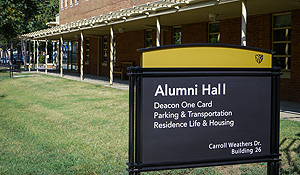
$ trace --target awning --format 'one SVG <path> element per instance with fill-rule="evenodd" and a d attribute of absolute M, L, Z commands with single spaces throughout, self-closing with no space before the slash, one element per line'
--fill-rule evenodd
<path fill-rule="evenodd" d="M 160 17 L 162 25 L 168 26 L 199 22 L 204 21 L 208 21 L 208 14 L 212 13 L 219 14 L 218 19 L 219 20 L 230 18 L 241 17 L 241 0 L 159 0 L 151 3 L 144 4 L 98 16 L 87 19 L 81 20 L 50 28 L 22 35 L 21 37 L 24 38 L 36 40 L 59 40 L 60 35 L 63 35 L 67 39 L 73 39 L 80 35 L 80 31 L 84 31 L 89 35 L 98 37 L 102 35 L 109 34 L 109 26 L 113 25 L 115 29 L 120 28 L 126 28 L 126 31 L 143 30 L 155 26 L 155 18 Z M 271 13 L 295 9 L 299 9 L 300 3 L 296 0 L 247 0 L 248 5 L 247 10 L 248 15 Z"/>
<path fill-rule="evenodd" d="M 102 27 L 110 25 L 128 22 L 141 19 L 179 12 L 181 12 L 197 8 L 201 8 L 211 6 L 218 4 L 222 4 L 226 3 L 240 1 L 238 0 L 209 0 L 211 1 L 203 0 L 160 0 L 153 2 L 133 7 L 126 9 L 124 9 L 95 17 L 74 22 L 68 23 L 64 25 L 57 26 L 50 28 L 22 35 L 23 38 L 42 39 L 56 35 L 60 35 L 65 33 L 76 32 L 83 30 Z"/>

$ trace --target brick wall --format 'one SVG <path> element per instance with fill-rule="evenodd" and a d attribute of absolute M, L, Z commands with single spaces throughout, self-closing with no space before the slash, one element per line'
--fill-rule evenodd
<path fill-rule="evenodd" d="M 197 43 L 207 43 L 208 39 L 208 24 L 207 22 L 204 22 L 200 23 L 188 24 L 182 25 L 182 44 Z"/>
<path fill-rule="evenodd" d="M 134 66 L 139 66 L 140 64 L 140 52 L 137 52 L 137 49 L 140 49 L 145 47 L 145 38 L 144 31 L 142 30 L 138 31 L 130 32 L 119 34 L 117 36 L 117 47 L 116 45 L 117 51 L 116 55 L 118 64 L 119 64 L 123 61 L 130 61 L 134 62 Z M 152 41 L 155 42 L 155 38 L 154 37 Z"/>
<path fill-rule="evenodd" d="M 220 24 L 220 32 L 221 34 L 220 39 L 220 43 L 223 44 L 229 44 L 240 45 L 241 43 L 241 18 L 233 18 L 231 19 L 226 19 L 221 21 Z"/>
<path fill-rule="evenodd" d="M 60 0 L 59 14 L 60 16 L 60 23 L 61 25 L 67 23 L 73 22 L 101 15 L 120 10 L 143 4 L 150 2 L 157 1 L 155 0 L 87 0 L 89 1 L 83 0 L 79 0 L 79 1 L 78 5 L 73 4 L 73 6 L 70 6 L 67 8 L 62 9 L 61 4 L 62 6 L 62 0 Z"/>
<path fill-rule="evenodd" d="M 162 31 L 164 32 L 163 35 L 163 39 L 164 37 L 163 41 L 163 45 L 171 45 L 172 43 L 172 27 L 167 27 L 167 31 Z"/>
<path fill-rule="evenodd" d="M 271 50 L 272 48 L 271 43 L 272 45 L 272 26 L 271 28 L 272 22 L 272 15 L 270 14 L 265 14 L 261 15 L 249 16 L 247 22 L 247 33 L 246 31 L 247 37 L 247 46 L 256 47 Z"/>

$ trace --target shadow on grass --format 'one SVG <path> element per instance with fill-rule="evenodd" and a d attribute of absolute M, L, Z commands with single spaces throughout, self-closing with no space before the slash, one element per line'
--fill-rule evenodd
<path fill-rule="evenodd" d="M 8 96 L 4 94 L 1 94 L 0 97 L 0 99 L 2 99 Z"/>
<path fill-rule="evenodd" d="M 285 162 L 281 161 L 281 163 L 280 174 L 284 174 L 288 175 L 293 174 L 300 174 L 300 138 L 284 138 L 280 143 L 280 150 L 285 158 L 287 162 Z M 300 133 L 299 133 L 295 135 L 299 137 L 300 137 Z"/>

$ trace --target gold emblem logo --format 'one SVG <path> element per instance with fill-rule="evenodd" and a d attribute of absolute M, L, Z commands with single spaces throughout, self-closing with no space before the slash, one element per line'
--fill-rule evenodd
<path fill-rule="evenodd" d="M 261 54 L 256 54 L 255 57 L 256 62 L 259 64 L 263 61 L 263 55 Z"/>

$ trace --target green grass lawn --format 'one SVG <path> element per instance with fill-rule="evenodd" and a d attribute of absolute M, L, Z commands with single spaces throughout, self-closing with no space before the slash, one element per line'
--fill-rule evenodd
<path fill-rule="evenodd" d="M 127 174 L 126 168 L 128 144 L 128 92 L 86 83 L 68 80 L 62 78 L 43 75 L 39 76 L 24 77 L 10 79 L 8 73 L 0 72 L 0 174 Z M 300 174 L 300 162 L 300 122 L 281 120 L 281 157 L 282 159 L 281 174 Z M 258 163 L 257 164 L 228 166 L 155 172 L 149 172 L 144 174 L 258 174 L 266 174 L 266 163 Z"/>

